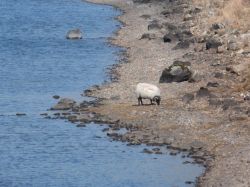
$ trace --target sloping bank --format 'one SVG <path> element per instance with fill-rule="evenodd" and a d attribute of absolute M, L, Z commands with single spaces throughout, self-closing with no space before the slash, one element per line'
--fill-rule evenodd
<path fill-rule="evenodd" d="M 118 18 L 124 24 L 115 37 L 111 39 L 112 43 L 123 47 L 127 49 L 125 62 L 118 65 L 111 70 L 114 81 L 108 84 L 97 86 L 85 91 L 85 95 L 97 98 L 97 102 L 85 102 L 72 108 L 79 113 L 67 118 L 71 121 L 110 123 L 108 135 L 115 139 L 136 144 L 144 143 L 150 145 L 162 145 L 174 150 L 186 151 L 199 163 L 203 164 L 207 169 L 205 175 L 200 177 L 197 186 L 250 186 L 250 151 L 249 147 L 250 131 L 248 102 L 238 95 L 234 95 L 231 88 L 238 83 L 239 79 L 231 65 L 238 61 L 244 61 L 249 57 L 242 55 L 234 55 L 229 51 L 217 50 L 222 45 L 217 40 L 196 35 L 189 31 L 198 23 L 194 21 L 202 10 L 200 7 L 196 7 L 187 1 L 164 1 L 136 0 L 135 2 L 126 0 L 90 0 L 94 3 L 109 4 L 120 8 L 125 13 Z M 134 93 L 135 87 L 138 82 L 149 82 L 159 86 L 162 94 L 162 102 L 160 106 L 152 105 L 136 106 L 137 100 Z M 174 62 L 187 66 L 197 73 L 189 81 L 162 83 L 158 83 L 163 70 Z M 126 127 L 129 131 L 123 135 L 118 134 L 112 130 Z"/>

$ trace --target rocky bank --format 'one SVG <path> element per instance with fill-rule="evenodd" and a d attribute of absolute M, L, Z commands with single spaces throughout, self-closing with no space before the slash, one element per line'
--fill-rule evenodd
<path fill-rule="evenodd" d="M 112 5 L 121 9 L 123 13 L 118 19 L 123 23 L 122 27 L 110 41 L 116 45 L 124 47 L 126 51 L 122 56 L 119 64 L 113 66 L 109 70 L 111 82 L 85 90 L 85 95 L 97 98 L 93 101 L 76 104 L 73 100 L 64 107 L 61 99 L 56 107 L 70 109 L 65 112 L 57 112 L 54 117 L 65 118 L 82 126 L 91 121 L 110 124 L 107 133 L 112 138 L 132 144 L 142 144 L 165 146 L 172 150 L 172 154 L 176 154 L 180 151 L 185 151 L 199 163 L 203 164 L 206 168 L 206 172 L 197 180 L 197 186 L 209 187 L 214 186 L 237 187 L 250 186 L 250 109 L 249 105 L 250 101 L 249 89 L 250 69 L 249 31 L 229 29 L 225 23 L 208 23 L 206 13 L 207 9 L 197 5 L 191 1 L 179 0 L 91 0 L 91 2 Z M 151 105 L 137 106 L 137 99 L 134 92 L 138 82 L 146 82 L 155 84 L 161 89 L 162 97 L 162 102 L 161 106 Z M 115 131 L 123 128 L 127 129 L 126 134 L 120 134 Z"/>

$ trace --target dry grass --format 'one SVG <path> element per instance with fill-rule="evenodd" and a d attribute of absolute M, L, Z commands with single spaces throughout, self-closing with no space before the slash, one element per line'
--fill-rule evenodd
<path fill-rule="evenodd" d="M 193 0 L 194 3 L 198 5 L 203 7 L 209 14 L 209 23 L 222 22 L 229 26 L 233 28 L 242 29 L 246 30 L 247 32 L 250 28 L 250 0 Z"/>

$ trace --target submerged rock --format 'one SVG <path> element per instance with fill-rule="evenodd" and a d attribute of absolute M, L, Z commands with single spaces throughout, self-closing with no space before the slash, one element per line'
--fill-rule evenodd
<path fill-rule="evenodd" d="M 77 102 L 71 99 L 65 98 L 61 98 L 63 99 L 60 99 L 58 103 L 50 109 L 53 110 L 68 110 L 74 107 L 76 103 Z"/>
<path fill-rule="evenodd" d="M 76 29 L 68 31 L 67 35 L 66 33 L 66 38 L 69 39 L 82 39 L 82 34 L 80 30 L 81 29 Z"/>

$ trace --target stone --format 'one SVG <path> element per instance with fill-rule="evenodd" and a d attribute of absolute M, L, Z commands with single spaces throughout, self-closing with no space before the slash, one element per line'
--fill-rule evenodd
<path fill-rule="evenodd" d="M 167 34 L 165 34 L 163 38 L 164 43 L 170 43 L 177 40 L 176 39 L 176 38 L 173 34 L 169 33 Z"/>
<path fill-rule="evenodd" d="M 227 49 L 226 48 L 223 44 L 221 47 L 220 45 L 217 49 L 217 53 L 222 53 L 226 52 Z"/>
<path fill-rule="evenodd" d="M 16 113 L 16 116 L 25 116 L 27 114 L 23 113 Z"/>
<path fill-rule="evenodd" d="M 80 30 L 81 29 L 75 29 L 68 31 L 68 33 L 66 35 L 66 39 L 82 39 L 82 34 Z"/>
<path fill-rule="evenodd" d="M 64 98 L 60 99 L 58 103 L 54 106 L 50 109 L 52 110 L 67 110 L 71 109 L 76 105 L 76 101 L 73 100 L 68 98 Z"/>
<path fill-rule="evenodd" d="M 196 45 L 195 43 L 194 51 L 197 52 L 202 52 L 204 49 L 204 45 L 201 43 L 197 43 Z"/>
<path fill-rule="evenodd" d="M 216 23 L 212 24 L 212 25 L 210 29 L 213 30 L 217 30 L 225 28 L 224 24 L 220 23 Z"/>
<path fill-rule="evenodd" d="M 148 30 L 157 30 L 162 28 L 162 25 L 160 23 L 159 24 L 157 20 L 153 20 L 155 21 L 150 22 L 148 26 Z"/>
<path fill-rule="evenodd" d="M 219 38 L 209 38 L 208 40 L 207 38 L 206 45 L 206 49 L 208 50 L 213 48 L 216 49 L 220 46 L 224 45 L 223 44 L 220 40 Z"/>
<path fill-rule="evenodd" d="M 188 104 L 192 101 L 194 100 L 194 94 L 189 93 L 185 94 L 182 98 L 182 101 L 186 104 Z"/>
<path fill-rule="evenodd" d="M 173 65 L 186 66 L 191 66 L 191 63 L 187 61 L 185 61 L 175 60 L 173 63 Z"/>
<path fill-rule="evenodd" d="M 220 85 L 216 82 L 208 82 L 207 85 L 207 87 L 218 87 Z"/>
<path fill-rule="evenodd" d="M 183 19 L 183 21 L 188 21 L 194 19 L 194 17 L 192 15 L 188 14 L 186 14 Z"/>
<path fill-rule="evenodd" d="M 156 35 L 153 33 L 144 33 L 141 37 L 140 39 L 148 39 L 149 40 L 156 39 Z"/>
<path fill-rule="evenodd" d="M 164 69 L 161 76 L 159 81 L 160 83 L 164 83 L 179 82 L 188 81 L 192 75 L 192 74 L 188 67 L 180 65 L 172 65 L 167 68 Z"/>
<path fill-rule="evenodd" d="M 236 51 L 240 49 L 240 44 L 234 41 L 230 41 L 227 46 L 227 49 L 232 51 Z"/>
<path fill-rule="evenodd" d="M 196 93 L 196 97 L 200 98 L 203 97 L 211 97 L 212 95 L 208 89 L 204 87 L 201 87 Z"/>
<path fill-rule="evenodd" d="M 172 49 L 175 50 L 181 49 L 185 49 L 189 48 L 190 44 L 191 43 L 187 40 L 183 41 L 181 41 L 177 43 L 177 45 Z"/>

